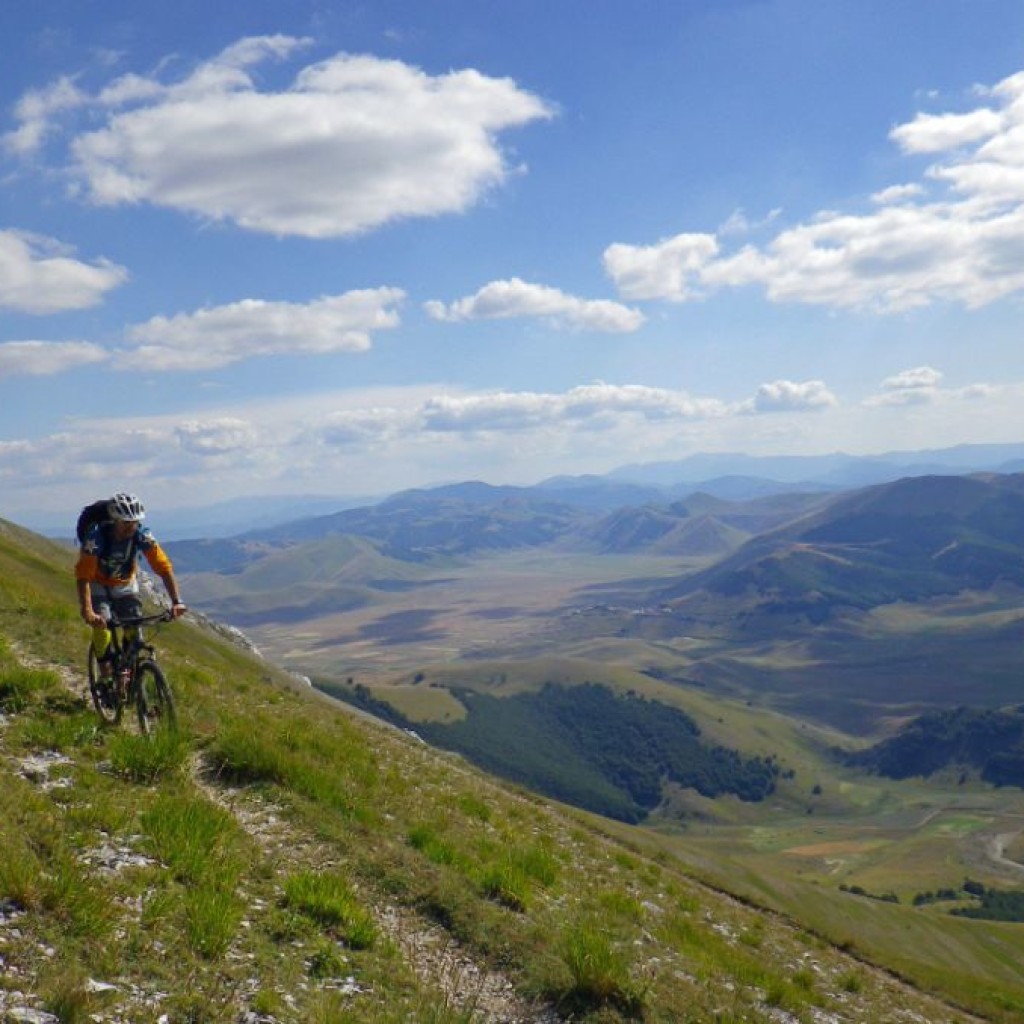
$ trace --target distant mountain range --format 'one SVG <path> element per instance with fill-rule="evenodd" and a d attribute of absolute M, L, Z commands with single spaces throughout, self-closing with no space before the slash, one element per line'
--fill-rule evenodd
<path fill-rule="evenodd" d="M 290 522 L 228 538 L 175 542 L 170 546 L 180 572 L 238 573 L 276 552 L 339 536 L 369 541 L 383 558 L 427 564 L 441 558 L 471 558 L 483 553 L 555 545 L 563 549 L 608 554 L 646 553 L 718 558 L 715 564 L 660 595 L 674 601 L 702 591 L 729 597 L 755 591 L 792 609 L 793 599 L 819 616 L 834 602 L 862 608 L 897 599 L 915 600 L 967 586 L 988 587 L 997 576 L 1024 585 L 1017 558 L 1024 533 L 1024 475 L 914 476 L 851 491 L 791 491 L 744 500 L 730 500 L 700 491 L 672 502 L 654 500 L 659 492 L 630 485 L 588 483 L 584 486 L 497 487 L 478 482 L 407 491 L 376 504 Z"/>
<path fill-rule="evenodd" d="M 703 556 L 727 554 L 753 534 L 783 523 L 832 496 L 805 492 L 785 493 L 743 501 L 730 501 L 699 492 L 667 505 L 662 492 L 613 484 L 603 488 L 496 487 L 475 481 L 462 484 L 403 492 L 377 504 L 294 521 L 228 538 L 176 541 L 171 545 L 174 562 L 184 572 L 238 572 L 275 550 L 300 546 L 332 537 L 357 537 L 371 541 L 384 557 L 405 562 L 428 563 L 443 558 L 469 558 L 485 553 L 555 544 L 567 549 L 608 554 L 642 552 Z"/>
<path fill-rule="evenodd" d="M 234 537 L 290 523 L 428 493 L 453 496 L 472 504 L 493 504 L 494 497 L 541 497 L 578 509 L 597 513 L 650 503 L 662 504 L 701 493 L 736 502 L 791 492 L 828 492 L 887 482 L 907 476 L 963 474 L 987 471 L 1005 473 L 1024 472 L 1024 444 L 992 444 L 858 456 L 841 453 L 817 456 L 755 456 L 739 453 L 700 453 L 677 460 L 626 465 L 604 475 L 558 476 L 527 487 L 493 487 L 484 483 L 456 483 L 385 496 L 257 495 L 201 506 L 153 510 L 162 540 L 204 539 Z M 38 518 L 23 525 L 55 538 L 71 537 L 75 509 L 63 520 Z"/>
<path fill-rule="evenodd" d="M 857 456 L 840 453 L 816 456 L 752 456 L 740 453 L 698 454 L 674 461 L 627 465 L 608 473 L 605 479 L 672 488 L 722 477 L 756 477 L 780 483 L 842 489 L 884 482 L 908 476 L 957 474 L 985 471 L 1008 473 L 1024 471 L 1024 444 L 978 444 L 931 450 L 889 452 L 877 455 Z"/>

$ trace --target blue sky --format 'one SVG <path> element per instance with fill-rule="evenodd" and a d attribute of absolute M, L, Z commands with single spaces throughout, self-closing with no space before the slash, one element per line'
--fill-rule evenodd
<path fill-rule="evenodd" d="M 255 494 L 383 495 L 406 487 L 466 479 L 520 483 L 715 450 L 765 454 L 860 453 L 1021 440 L 1024 423 L 1024 6 L 1016 0 L 816 0 L 416 2 L 41 0 L 0 10 L 0 95 L 0 517 L 48 522 L 100 494 L 123 488 L 166 510 Z"/>

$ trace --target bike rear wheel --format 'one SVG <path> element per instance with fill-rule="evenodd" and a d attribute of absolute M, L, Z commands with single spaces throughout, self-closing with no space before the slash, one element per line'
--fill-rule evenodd
<path fill-rule="evenodd" d="M 103 723 L 112 725 L 119 723 L 122 717 L 124 708 L 123 702 L 118 695 L 116 685 L 113 680 L 107 681 L 102 680 L 98 660 L 94 650 L 90 644 L 88 655 L 87 666 L 90 695 L 97 714 Z"/>
<path fill-rule="evenodd" d="M 140 730 L 143 734 L 151 735 L 159 730 L 175 729 L 177 723 L 176 714 L 172 693 L 162 670 L 156 662 L 148 660 L 138 662 L 135 681 L 137 714 Z"/>

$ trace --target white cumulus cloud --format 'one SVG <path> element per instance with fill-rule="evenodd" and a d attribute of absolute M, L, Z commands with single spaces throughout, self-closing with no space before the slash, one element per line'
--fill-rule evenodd
<path fill-rule="evenodd" d="M 699 233 L 684 233 L 649 246 L 641 246 L 619 243 L 609 246 L 604 253 L 604 268 L 623 296 L 630 299 L 664 299 L 680 301 L 695 297 L 699 292 L 702 271 L 719 253 L 719 244 L 714 235 Z"/>
<path fill-rule="evenodd" d="M 1003 120 L 997 112 L 989 109 L 980 109 L 966 114 L 946 114 L 940 115 L 918 114 L 912 122 L 896 127 L 890 134 L 903 150 L 910 153 L 934 153 L 969 144 L 989 137 L 999 132 L 1003 125 Z"/>
<path fill-rule="evenodd" d="M 744 411 L 755 413 L 810 411 L 834 407 L 839 402 L 823 381 L 817 380 L 798 382 L 786 380 L 778 380 L 760 385 L 753 398 L 742 406 Z"/>
<path fill-rule="evenodd" d="M 127 339 L 137 347 L 118 363 L 124 367 L 158 370 L 202 370 L 215 368 L 257 356 L 359 352 L 370 348 L 374 332 L 396 327 L 400 321 L 396 308 L 405 296 L 401 289 L 382 287 L 329 296 L 304 304 L 249 299 L 170 317 L 157 317 L 130 329 Z"/>
<path fill-rule="evenodd" d="M 541 318 L 573 328 L 609 333 L 629 333 L 637 330 L 645 321 L 644 315 L 639 311 L 612 301 L 582 299 L 565 293 L 556 288 L 530 283 L 514 277 L 508 280 L 494 281 L 484 286 L 473 295 L 446 305 L 436 301 L 425 303 L 425 309 L 435 319 L 451 322 L 487 319 L 526 318 Z"/>
<path fill-rule="evenodd" d="M 0 230 L 0 308 L 41 315 L 88 308 L 99 304 L 107 293 L 127 281 L 128 273 L 124 268 L 102 259 L 90 264 L 74 258 L 70 249 L 54 239 L 15 230 Z"/>
<path fill-rule="evenodd" d="M 278 90 L 260 90 L 251 71 L 266 60 L 287 60 L 310 43 L 287 35 L 243 39 L 174 83 L 135 74 L 116 79 L 88 98 L 66 82 L 23 99 L 16 111 L 22 123 L 7 139 L 8 148 L 29 155 L 56 133 L 60 115 L 73 106 L 87 106 L 94 119 L 71 138 L 66 164 L 84 195 L 97 204 L 115 205 L 145 202 L 271 234 L 325 239 L 356 234 L 399 219 L 465 211 L 513 170 L 498 142 L 501 132 L 554 116 L 552 107 L 508 78 L 491 78 L 471 68 L 434 76 L 400 61 L 343 53 L 301 68 L 288 85 Z"/>
<path fill-rule="evenodd" d="M 884 390 L 907 390 L 935 388 L 939 385 L 944 375 L 941 371 L 928 366 L 921 366 L 900 372 L 883 380 L 881 385 Z"/>
<path fill-rule="evenodd" d="M 731 233 L 724 229 L 717 235 L 686 233 L 648 245 L 613 244 L 606 249 L 603 264 L 622 296 L 632 299 L 693 300 L 721 289 L 760 285 L 770 300 L 893 314 L 942 302 L 956 302 L 972 309 L 1024 290 L 1024 72 L 1010 77 L 984 93 L 990 104 L 965 113 L 923 114 L 891 131 L 891 138 L 906 154 L 935 156 L 920 182 L 903 182 L 877 192 L 871 212 L 822 211 L 805 221 L 779 231 L 767 244 L 725 251 L 720 242 Z"/>
<path fill-rule="evenodd" d="M 945 405 L 957 401 L 983 401 L 998 398 L 1003 389 L 984 383 L 975 383 L 959 388 L 947 388 L 942 386 L 944 374 L 931 366 L 919 366 L 902 371 L 883 380 L 880 385 L 880 392 L 865 399 L 863 403 L 867 407 Z"/>

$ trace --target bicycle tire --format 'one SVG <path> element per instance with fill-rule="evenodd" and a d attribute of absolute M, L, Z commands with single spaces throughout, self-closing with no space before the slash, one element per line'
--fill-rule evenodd
<path fill-rule="evenodd" d="M 118 694 L 116 686 L 112 683 L 108 684 L 105 694 L 101 685 L 98 661 L 94 650 L 90 644 L 87 662 L 88 683 L 91 697 L 95 711 L 103 724 L 110 725 L 116 725 L 122 720 L 124 705 Z"/>
<path fill-rule="evenodd" d="M 172 693 L 162 670 L 156 662 L 148 659 L 137 662 L 135 684 L 136 708 L 140 732 L 145 735 L 151 735 L 161 729 L 176 729 L 177 717 Z"/>

